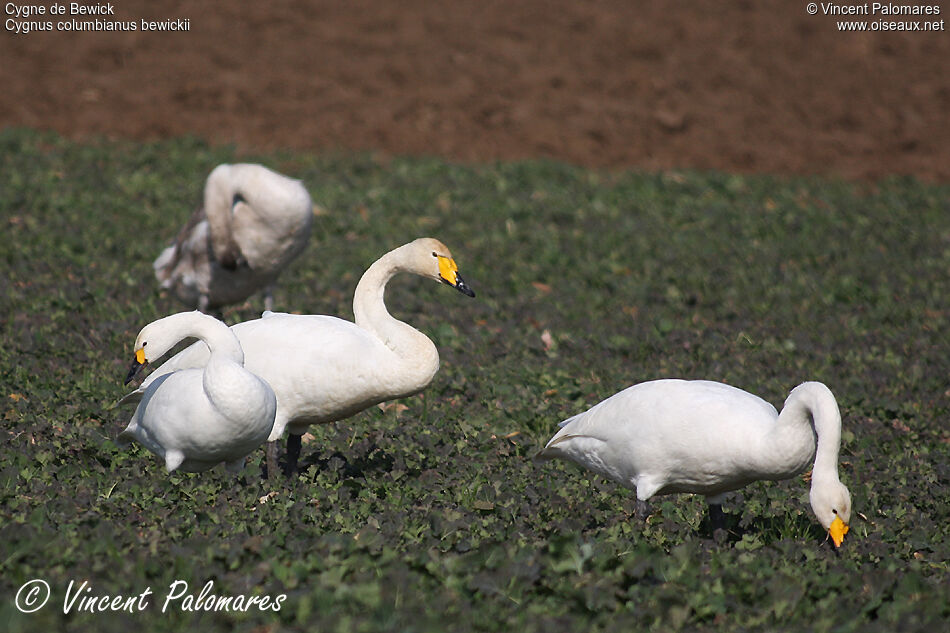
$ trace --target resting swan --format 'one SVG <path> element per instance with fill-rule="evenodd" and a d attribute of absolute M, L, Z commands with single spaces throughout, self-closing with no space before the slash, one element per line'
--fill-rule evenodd
<path fill-rule="evenodd" d="M 837 469 L 841 421 L 838 405 L 831 391 L 820 382 L 806 382 L 792 390 L 780 415 L 770 404 L 750 393 L 721 383 L 706 381 L 660 380 L 634 385 L 604 400 L 587 411 L 562 422 L 561 429 L 536 456 L 539 461 L 558 457 L 578 463 L 636 492 L 639 508 L 655 494 L 694 493 L 706 495 L 712 517 L 720 516 L 723 495 L 757 480 L 782 480 L 803 472 L 814 458 L 810 496 L 813 512 L 838 547 L 847 531 L 852 506 L 849 491 L 839 480 Z"/>
<path fill-rule="evenodd" d="M 268 450 L 268 473 L 275 473 L 277 440 L 289 427 L 287 473 L 294 472 L 301 447 L 301 437 L 310 424 L 335 422 L 375 404 L 417 393 L 429 384 L 439 368 L 439 352 L 429 338 L 411 326 L 390 316 L 384 302 L 385 287 L 391 278 L 401 272 L 412 273 L 447 284 L 474 298 L 474 293 L 463 280 L 448 248 L 436 239 L 420 238 L 385 254 L 364 273 L 356 288 L 353 303 L 355 323 L 331 316 L 286 314 L 265 312 L 262 318 L 237 324 L 231 327 L 244 349 L 248 369 L 268 382 L 277 394 L 278 408 Z M 137 401 L 140 393 L 165 374 L 186 367 L 202 367 L 208 360 L 208 347 L 197 342 L 157 368 L 138 389 L 122 399 L 119 404 Z"/>
<path fill-rule="evenodd" d="M 137 336 L 134 346 L 134 360 L 126 380 L 126 385 L 148 363 L 161 357 L 180 341 L 189 337 L 198 337 L 211 352 L 204 368 L 183 370 L 165 374 L 150 383 L 141 393 L 138 405 L 127 427 L 119 436 L 119 442 L 125 445 L 135 440 L 163 459 L 168 473 L 180 469 L 193 472 L 206 470 L 224 461 L 229 471 L 234 472 L 242 467 L 246 456 L 266 440 L 272 429 L 277 407 L 275 394 L 268 384 L 244 368 L 244 355 L 236 336 L 225 324 L 210 316 L 195 311 L 175 314 L 158 320 L 144 327 Z"/>
<path fill-rule="evenodd" d="M 264 287 L 265 310 L 273 309 L 273 287 L 281 271 L 302 252 L 309 240 L 313 218 L 312 201 L 303 183 L 256 164 L 221 164 L 212 171 L 205 184 L 203 206 L 194 213 L 171 245 L 166 248 L 152 264 L 161 288 L 170 290 L 182 302 L 203 312 L 242 301 Z"/>

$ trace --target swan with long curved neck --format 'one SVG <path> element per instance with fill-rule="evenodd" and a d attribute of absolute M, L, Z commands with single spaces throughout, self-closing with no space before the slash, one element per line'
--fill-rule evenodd
<path fill-rule="evenodd" d="M 181 230 L 171 245 L 164 249 L 152 265 L 161 288 L 169 290 L 182 302 L 203 312 L 242 301 L 263 288 L 265 310 L 273 308 L 273 289 L 280 274 L 304 249 L 310 237 L 313 219 L 313 206 L 308 192 L 301 182 L 257 164 L 221 164 L 211 171 L 205 183 L 203 202 Z"/>
<path fill-rule="evenodd" d="M 137 408 L 128 425 L 118 438 L 121 444 L 137 441 L 164 460 L 168 473 L 180 469 L 193 472 L 206 470 L 223 461 L 231 472 L 239 470 L 248 454 L 266 441 L 272 429 L 277 407 L 276 397 L 269 385 L 244 367 L 245 357 L 238 339 L 225 324 L 212 317 L 196 311 L 175 314 L 156 321 L 144 327 L 135 339 L 133 364 L 126 379 L 126 385 L 148 363 L 160 358 L 182 339 L 198 337 L 210 351 L 208 361 L 203 368 L 186 369 L 161 376 L 142 390 Z"/>
<path fill-rule="evenodd" d="M 309 425 L 340 420 L 378 403 L 418 393 L 430 383 L 439 368 L 439 354 L 433 342 L 423 333 L 390 315 L 384 303 L 385 290 L 389 281 L 399 273 L 412 273 L 444 283 L 469 296 L 475 295 L 458 273 L 458 268 L 448 248 L 434 238 L 421 238 L 388 252 L 368 268 L 357 285 L 353 303 L 355 323 L 331 316 L 265 313 L 262 318 L 237 324 L 231 328 L 244 350 L 247 368 L 268 382 L 277 394 L 278 408 L 270 441 L 275 442 L 288 428 L 287 473 L 295 469 L 301 446 L 301 437 Z M 162 375 L 186 367 L 202 367 L 208 360 L 207 346 L 195 343 L 155 370 L 137 390 L 127 395 L 119 403 L 134 402 L 139 393 Z M 271 443 L 268 447 L 268 471 L 273 474 L 276 463 L 276 445 Z"/>
<path fill-rule="evenodd" d="M 554 458 L 570 460 L 637 492 L 638 513 L 643 514 L 645 502 L 656 494 L 693 493 L 706 495 L 714 522 L 721 518 L 721 503 L 723 495 L 757 480 L 783 480 L 801 473 L 813 462 L 810 502 L 817 519 L 828 532 L 837 547 L 841 545 L 850 520 L 851 502 L 849 491 L 839 480 L 837 466 L 841 427 L 840 412 L 832 392 L 820 382 L 806 382 L 791 391 L 780 414 L 769 403 L 749 393 L 719 382 L 672 380 L 644 382 L 621 391 L 580 414 L 561 422 L 561 429 L 536 456 L 539 461 Z"/>

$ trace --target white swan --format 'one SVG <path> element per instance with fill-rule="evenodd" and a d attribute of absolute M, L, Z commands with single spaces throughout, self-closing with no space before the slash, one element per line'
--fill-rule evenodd
<path fill-rule="evenodd" d="M 411 326 L 390 316 L 384 302 L 385 287 L 391 278 L 402 271 L 444 282 L 470 297 L 475 294 L 464 282 L 448 248 L 433 238 L 420 238 L 385 254 L 364 273 L 356 288 L 353 303 L 355 323 L 325 315 L 297 315 L 265 312 L 262 318 L 231 326 L 244 349 L 247 369 L 266 380 L 274 389 L 278 402 L 276 420 L 269 439 L 274 443 L 289 427 L 287 471 L 293 472 L 300 451 L 301 437 L 310 424 L 331 422 L 343 419 L 377 403 L 414 394 L 422 390 L 431 382 L 439 367 L 439 352 L 428 337 Z M 137 401 L 140 393 L 166 373 L 188 367 L 202 367 L 208 360 L 208 348 L 197 342 L 157 368 L 137 389 L 122 399 L 119 404 Z M 276 444 L 268 445 L 268 473 L 274 473 Z"/>
<path fill-rule="evenodd" d="M 256 164 L 221 164 L 212 171 L 205 184 L 203 206 L 196 211 L 174 240 L 152 264 L 161 288 L 170 290 L 182 302 L 203 312 L 242 301 L 258 290 L 264 288 L 265 310 L 273 309 L 272 289 L 281 271 L 303 251 L 309 239 L 313 220 L 312 201 L 303 183 Z"/>
<path fill-rule="evenodd" d="M 721 496 L 756 480 L 785 480 L 804 471 L 814 458 L 810 496 L 812 511 L 839 547 L 850 522 L 851 501 L 848 489 L 840 482 L 837 471 L 841 418 L 833 393 L 822 383 L 806 382 L 792 390 L 780 415 L 771 404 L 754 395 L 721 383 L 705 381 L 659 380 L 634 385 L 604 400 L 587 411 L 562 422 L 561 429 L 535 457 L 539 460 L 560 458 L 576 462 L 636 492 L 641 513 L 644 502 L 656 494 L 697 493 L 708 497 L 712 519 L 721 518 Z"/>
<path fill-rule="evenodd" d="M 137 336 L 134 347 L 135 357 L 126 384 L 149 362 L 156 360 L 184 338 L 197 337 L 211 350 L 206 365 L 200 369 L 187 369 L 165 374 L 150 383 L 139 396 L 139 403 L 127 427 L 118 437 L 120 445 L 135 440 L 163 459 L 169 473 L 177 469 L 193 472 L 206 470 L 223 461 L 232 473 L 242 467 L 245 456 L 266 441 L 272 429 L 277 407 L 275 394 L 268 384 L 244 368 L 244 355 L 236 336 L 225 324 L 210 316 L 195 311 L 175 314 L 158 320 L 144 327 Z"/>

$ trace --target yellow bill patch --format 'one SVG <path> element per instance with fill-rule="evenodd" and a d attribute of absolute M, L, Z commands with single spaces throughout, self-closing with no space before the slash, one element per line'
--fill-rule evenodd
<path fill-rule="evenodd" d="M 440 256 L 437 256 L 438 261 L 440 276 L 446 281 L 454 286 L 457 285 L 457 280 L 458 268 L 453 259 Z"/>
<path fill-rule="evenodd" d="M 840 547 L 841 544 L 845 536 L 849 530 L 849 526 L 843 522 L 840 517 L 836 517 L 829 528 L 829 534 L 833 541 L 836 547 Z"/>
<path fill-rule="evenodd" d="M 135 351 L 135 360 L 140 364 L 144 365 L 146 361 L 145 362 L 145 357 L 144 348 L 141 348 Z"/>

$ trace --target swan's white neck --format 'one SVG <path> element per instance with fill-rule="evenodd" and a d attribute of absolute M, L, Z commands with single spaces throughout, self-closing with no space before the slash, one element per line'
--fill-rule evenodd
<path fill-rule="evenodd" d="M 412 251 L 406 245 L 389 252 L 378 260 L 364 273 L 355 290 L 353 306 L 356 325 L 376 336 L 400 358 L 411 358 L 416 364 L 438 366 L 438 352 L 431 340 L 413 327 L 391 316 L 385 305 L 385 287 L 392 277 L 401 272 L 419 273 L 413 267 L 410 255 Z"/>
<path fill-rule="evenodd" d="M 207 345 L 211 354 L 202 376 L 202 384 L 206 395 L 219 411 L 230 419 L 241 419 L 249 413 L 247 409 L 247 395 L 260 393 L 261 387 L 257 379 L 243 368 L 245 358 L 243 350 L 237 337 L 227 325 L 210 316 L 197 312 L 188 312 L 166 318 L 170 347 L 180 340 L 191 337 L 197 337 Z"/>
<path fill-rule="evenodd" d="M 820 483 L 830 481 L 839 481 L 838 472 L 838 460 L 841 431 L 841 417 L 836 401 L 831 391 L 823 383 L 813 382 L 806 382 L 793 389 L 786 401 L 778 420 L 778 429 L 793 427 L 813 432 L 817 439 L 814 466 L 812 474 L 812 487 Z"/>
<path fill-rule="evenodd" d="M 202 340 L 209 348 L 212 357 L 220 361 L 227 361 L 243 367 L 245 359 L 243 350 L 238 339 L 230 329 L 223 323 L 211 317 L 195 320 L 188 336 L 194 336 Z"/>
<path fill-rule="evenodd" d="M 179 342 L 188 338 L 197 338 L 203 341 L 214 355 L 243 366 L 244 362 L 244 354 L 239 341 L 232 331 L 222 322 L 198 311 L 191 311 L 174 314 L 159 320 L 149 326 L 152 330 L 150 335 L 146 335 L 144 329 L 140 336 L 151 342 L 148 349 L 151 360 L 157 360 L 166 353 Z"/>

